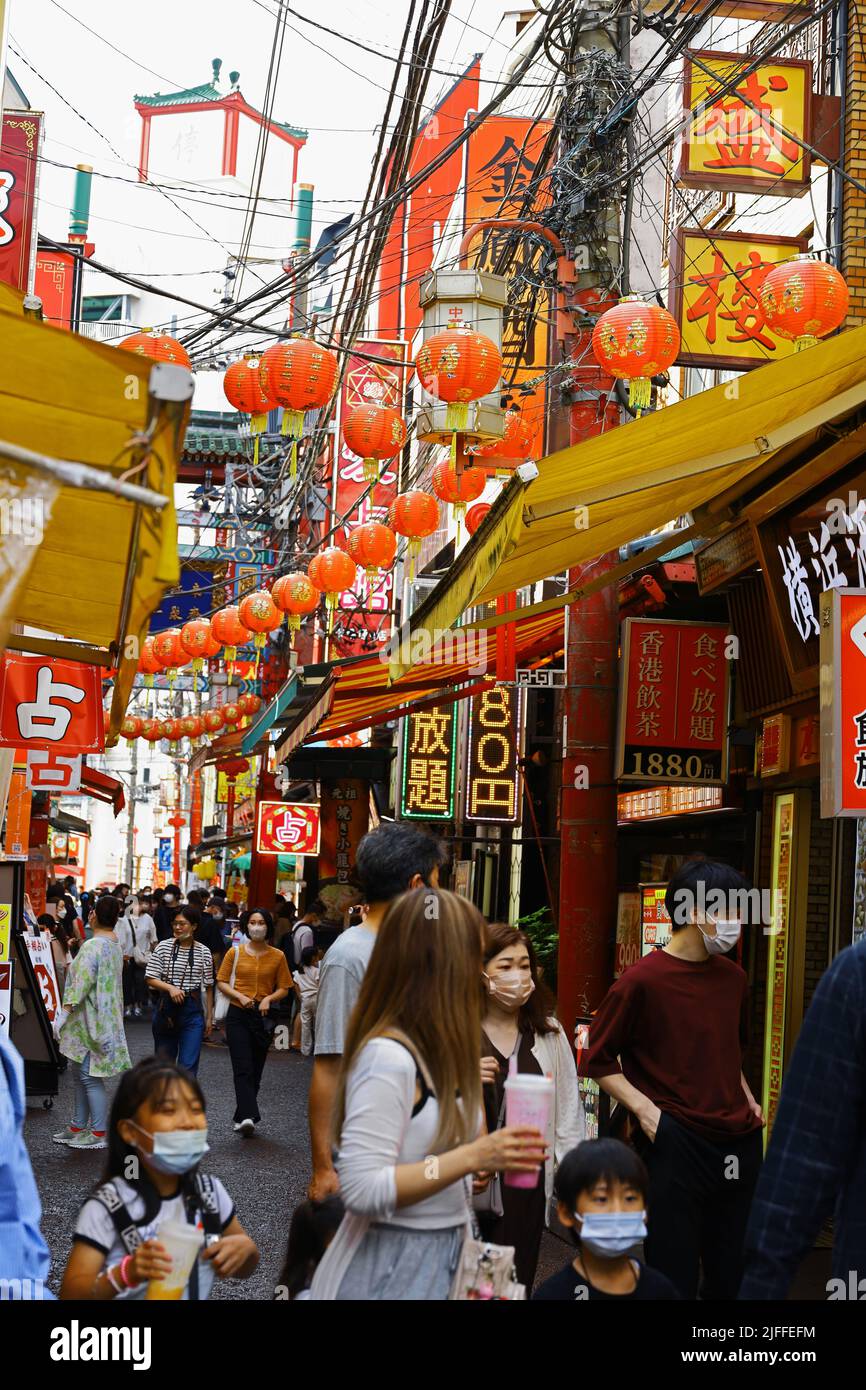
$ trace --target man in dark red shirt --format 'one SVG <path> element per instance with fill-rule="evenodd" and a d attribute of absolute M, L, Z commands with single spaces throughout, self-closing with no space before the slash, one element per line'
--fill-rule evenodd
<path fill-rule="evenodd" d="M 683 1298 L 696 1299 L 701 1270 L 703 1299 L 735 1300 L 742 1276 L 744 1235 L 762 1158 L 763 1116 L 742 1072 L 742 1053 L 746 1041 L 748 988 L 745 972 L 724 954 L 737 943 L 748 895 L 743 878 L 727 865 L 704 860 L 688 860 L 670 880 L 664 901 L 673 926 L 670 943 L 630 966 L 609 990 L 590 1026 L 590 1044 L 580 1072 L 592 1078 L 637 1120 L 633 1141 L 650 1172 L 647 1263 L 672 1280 Z"/>

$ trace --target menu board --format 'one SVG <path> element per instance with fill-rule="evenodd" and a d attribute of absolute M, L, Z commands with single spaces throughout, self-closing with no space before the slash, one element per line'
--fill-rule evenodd
<path fill-rule="evenodd" d="M 671 922 L 664 903 L 667 883 L 640 884 L 641 902 L 641 956 L 646 956 L 654 950 L 666 946 L 671 939 Z"/>

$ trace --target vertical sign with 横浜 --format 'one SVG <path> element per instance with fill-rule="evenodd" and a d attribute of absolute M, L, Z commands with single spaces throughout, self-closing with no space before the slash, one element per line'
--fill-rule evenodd
<path fill-rule="evenodd" d="M 622 674 L 619 704 L 616 775 L 624 779 L 655 782 L 724 783 L 727 779 L 727 732 L 729 689 L 729 664 L 726 654 L 727 627 L 721 624 L 628 618 L 622 628 Z"/>
<path fill-rule="evenodd" d="M 454 702 L 407 714 L 403 719 L 400 806 L 400 817 L 406 819 L 453 821 L 455 811 L 457 722 Z"/>
<path fill-rule="evenodd" d="M 820 712 L 821 816 L 826 817 L 845 816 L 866 817 L 866 589 L 835 589 L 826 590 L 820 597 Z"/>
<path fill-rule="evenodd" d="M 466 773 L 465 816 L 467 820 L 501 824 L 514 823 L 519 818 L 520 802 L 519 728 L 520 692 L 516 687 L 496 686 L 473 697 L 470 702 Z"/>

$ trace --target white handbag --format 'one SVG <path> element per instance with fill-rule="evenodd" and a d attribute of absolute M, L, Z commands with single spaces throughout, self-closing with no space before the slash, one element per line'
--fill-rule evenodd
<path fill-rule="evenodd" d="M 231 1001 L 222 991 L 218 989 L 218 997 L 215 1001 L 214 1008 L 214 1021 L 219 1022 L 225 1020 Z M 238 962 L 241 947 L 239 943 L 234 949 L 235 953 L 229 984 L 234 990 Z"/>

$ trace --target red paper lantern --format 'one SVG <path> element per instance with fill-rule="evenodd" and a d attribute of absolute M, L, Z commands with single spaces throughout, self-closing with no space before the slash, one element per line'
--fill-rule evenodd
<path fill-rule="evenodd" d="M 162 736 L 160 722 L 155 718 L 150 717 L 142 719 L 141 724 L 140 737 L 151 743 L 158 741 Z"/>
<path fill-rule="evenodd" d="M 171 628 L 155 635 L 153 649 L 155 657 L 160 661 L 168 673 L 170 686 L 172 685 L 178 668 L 186 663 L 188 658 L 181 641 L 180 628 Z"/>
<path fill-rule="evenodd" d="M 158 658 L 154 650 L 154 638 L 151 634 L 144 641 L 138 663 L 138 672 L 144 675 L 144 683 L 147 688 L 152 688 L 154 684 L 154 676 L 164 669 L 162 661 Z"/>
<path fill-rule="evenodd" d="M 303 436 L 304 415 L 306 411 L 327 405 L 333 394 L 338 372 L 338 363 L 335 354 L 310 339 L 299 337 L 272 346 L 263 353 L 260 361 L 259 372 L 262 389 L 269 398 L 284 408 L 283 432 L 297 439 Z"/>
<path fill-rule="evenodd" d="M 203 715 L 202 718 L 205 731 L 209 733 L 217 733 L 223 728 L 226 722 L 223 708 L 218 706 L 206 710 Z"/>
<path fill-rule="evenodd" d="M 175 743 L 181 738 L 183 733 L 181 719 L 173 717 L 162 721 L 162 737 L 170 740 L 170 742 Z"/>
<path fill-rule="evenodd" d="M 849 309 L 849 292 L 845 279 L 835 267 L 821 260 L 798 259 L 773 267 L 766 275 L 760 289 L 760 299 L 767 324 L 773 333 L 787 340 L 793 340 L 798 351 L 816 345 L 819 339 L 828 335 L 841 325 Z"/>
<path fill-rule="evenodd" d="M 474 535 L 490 510 L 491 504 L 487 503 L 477 503 L 466 510 L 465 521 L 467 531 L 470 536 Z"/>
<path fill-rule="evenodd" d="M 365 480 L 375 482 L 379 476 L 379 462 L 394 457 L 405 445 L 407 437 L 406 424 L 399 412 L 391 407 L 379 405 L 362 405 L 348 412 L 343 423 L 343 434 L 346 445 L 363 459 L 363 476 Z"/>
<path fill-rule="evenodd" d="M 180 630 L 180 642 L 185 653 L 192 658 L 193 672 L 201 671 L 205 657 L 216 655 L 221 646 L 213 639 L 210 620 L 204 618 L 190 619 Z"/>
<path fill-rule="evenodd" d="M 203 731 L 203 724 L 202 720 L 199 716 L 191 715 L 182 716 L 179 722 L 181 731 L 184 736 L 193 739 L 198 738 Z"/>
<path fill-rule="evenodd" d="M 371 521 L 356 527 L 349 535 L 349 554 L 352 559 L 365 568 L 368 580 L 372 581 L 380 570 L 387 570 L 393 565 L 397 543 L 396 535 L 389 527 L 379 522 Z"/>
<path fill-rule="evenodd" d="M 391 505 L 388 516 L 389 524 L 396 532 L 408 539 L 407 551 L 409 558 L 410 578 L 414 578 L 415 562 L 421 547 L 421 540 L 436 531 L 440 524 L 440 512 L 437 500 L 428 493 L 417 489 L 398 496 Z"/>
<path fill-rule="evenodd" d="M 141 717 L 132 715 L 126 715 L 121 722 L 120 730 L 130 743 L 141 734 L 143 721 Z"/>
<path fill-rule="evenodd" d="M 253 692 L 246 692 L 241 694 L 237 702 L 244 715 L 251 715 L 258 712 L 262 705 L 262 700 L 260 696 Z"/>
<path fill-rule="evenodd" d="M 275 404 L 263 389 L 259 373 L 260 357 L 249 355 L 233 363 L 227 368 L 223 381 L 224 393 L 230 404 L 239 412 L 255 417 L 264 416 Z"/>
<path fill-rule="evenodd" d="M 281 620 L 279 611 L 269 591 L 262 590 L 248 594 L 241 600 L 238 611 L 241 622 L 254 633 L 254 644 L 259 651 L 266 645 L 268 633 L 279 626 Z"/>
<path fill-rule="evenodd" d="M 531 427 L 525 422 L 519 410 L 510 408 L 505 414 L 505 428 L 503 438 L 483 441 L 470 447 L 468 452 L 479 458 L 509 461 L 524 461 L 530 458 L 532 452 L 533 434 Z"/>
<path fill-rule="evenodd" d="M 238 723 L 243 716 L 243 712 L 238 703 L 232 702 L 221 706 L 226 725 L 234 725 Z"/>
<path fill-rule="evenodd" d="M 238 646 L 246 644 L 250 636 L 250 631 L 240 620 L 238 606 L 229 606 L 216 612 L 211 619 L 211 631 L 215 639 L 225 646 L 225 652 L 226 660 L 230 663 L 235 660 Z"/>
<path fill-rule="evenodd" d="M 357 568 L 354 559 L 339 548 L 332 546 L 320 552 L 308 566 L 308 576 L 315 585 L 325 593 L 326 603 L 330 608 L 335 605 L 341 592 L 351 588 L 356 578 Z"/>
<path fill-rule="evenodd" d="M 122 339 L 118 346 L 126 350 L 155 361 L 171 362 L 191 369 L 191 360 L 186 350 L 176 338 L 166 334 L 154 333 L 148 328 Z"/>
<path fill-rule="evenodd" d="M 500 382 L 502 367 L 501 353 L 493 340 L 474 330 L 450 327 L 426 339 L 415 360 L 416 373 L 425 391 L 450 405 L 446 417 L 446 427 L 451 430 L 466 429 L 468 403 L 481 398 L 494 390 Z"/>
<path fill-rule="evenodd" d="M 458 522 L 458 526 L 467 506 L 478 498 L 484 490 L 487 481 L 486 475 L 482 469 L 475 467 L 465 468 L 459 475 L 453 466 L 443 462 L 436 465 L 432 470 L 431 484 L 434 492 L 439 499 L 451 504 Z"/>
<path fill-rule="evenodd" d="M 638 296 L 628 295 L 602 314 L 596 323 L 592 337 L 593 352 L 599 364 L 612 375 L 629 381 L 629 405 L 638 412 L 648 407 L 651 400 L 651 378 L 666 371 L 674 362 L 680 350 L 680 332 L 674 317 L 659 305 L 642 301 Z"/>
<path fill-rule="evenodd" d="M 272 598 L 277 607 L 286 615 L 287 626 L 292 633 L 299 629 L 302 616 L 316 611 L 322 594 L 312 583 L 307 574 L 295 573 L 283 576 L 276 580 L 271 591 Z"/>

